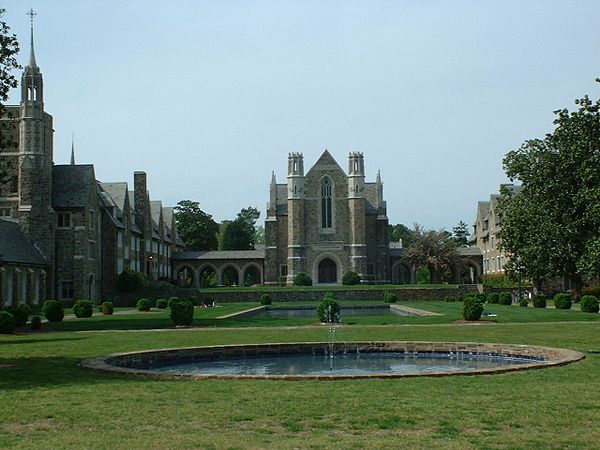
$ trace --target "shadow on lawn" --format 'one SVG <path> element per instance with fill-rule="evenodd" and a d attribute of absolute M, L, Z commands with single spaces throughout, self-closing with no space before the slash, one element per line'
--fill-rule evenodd
<path fill-rule="evenodd" d="M 14 336 L 14 339 L 10 340 L 4 340 L 0 341 L 0 345 L 10 345 L 38 343 L 52 342 L 63 341 L 72 341 L 86 339 L 83 337 L 74 337 L 66 338 L 62 337 L 50 338 L 35 338 L 19 339 L 19 336 Z M 48 336 L 46 333 L 44 336 Z"/>
<path fill-rule="evenodd" d="M 77 365 L 86 358 L 58 357 L 26 357 L 24 358 L 0 358 L 0 391 L 21 390 L 34 388 L 57 387 L 72 385 L 106 384 L 112 380 L 117 380 L 121 383 L 130 381 L 139 383 L 144 379 L 117 375 L 96 373 L 82 369 Z"/>

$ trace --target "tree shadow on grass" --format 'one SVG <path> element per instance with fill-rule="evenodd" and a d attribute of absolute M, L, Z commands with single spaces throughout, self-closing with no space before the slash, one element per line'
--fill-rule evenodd
<path fill-rule="evenodd" d="M 0 345 L 15 345 L 35 343 L 55 342 L 60 341 L 72 341 L 86 339 L 83 337 L 59 337 L 53 338 L 55 337 L 49 338 L 34 338 L 20 339 L 18 335 L 13 337 L 15 339 L 1 340 Z"/>
<path fill-rule="evenodd" d="M 62 357 L 26 357 L 22 358 L 0 358 L 0 392 L 38 388 L 70 386 L 85 386 L 110 383 L 114 380 L 120 384 L 129 382 L 136 383 L 146 381 L 142 378 L 134 377 L 124 375 L 97 373 L 79 367 L 79 363 L 86 358 Z"/>

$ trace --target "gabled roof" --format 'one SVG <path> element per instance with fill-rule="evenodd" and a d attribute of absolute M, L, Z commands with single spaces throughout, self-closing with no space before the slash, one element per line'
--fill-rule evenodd
<path fill-rule="evenodd" d="M 84 207 L 88 205 L 90 189 L 92 185 L 95 186 L 96 182 L 93 165 L 54 165 L 52 179 L 52 206 L 58 208 L 65 208 Z"/>
<path fill-rule="evenodd" d="M 117 207 L 123 213 L 125 205 L 125 200 L 127 195 L 128 189 L 127 191 L 128 186 L 126 182 L 115 182 L 107 183 L 101 182 L 100 184 L 102 188 L 112 199 Z"/>
<path fill-rule="evenodd" d="M 338 169 L 345 174 L 344 170 L 342 169 L 334 158 L 327 149 L 322 154 L 317 161 L 306 174 L 307 176 L 314 170 L 318 170 L 319 167 L 327 167 L 327 170 L 332 170 L 332 166 L 336 166 L 333 170 Z"/>
<path fill-rule="evenodd" d="M 0 262 L 8 262 L 17 264 L 47 266 L 47 261 L 35 245 L 22 231 L 17 223 L 0 219 Z"/>
<path fill-rule="evenodd" d="M 160 219 L 162 211 L 162 202 L 160 201 L 150 201 L 150 207 L 152 219 L 156 225 L 160 225 Z"/>
<path fill-rule="evenodd" d="M 260 247 L 254 250 L 239 250 L 217 251 L 194 251 L 176 252 L 172 254 L 172 259 L 177 260 L 223 260 L 246 259 L 264 259 L 265 255 L 265 247 Z"/>

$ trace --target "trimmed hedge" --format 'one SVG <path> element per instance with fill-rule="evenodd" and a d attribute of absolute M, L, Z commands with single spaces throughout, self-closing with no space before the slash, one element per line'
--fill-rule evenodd
<path fill-rule="evenodd" d="M 585 295 L 581 297 L 580 307 L 582 312 L 594 313 L 598 313 L 600 309 L 599 303 L 597 297 L 592 295 Z"/>
<path fill-rule="evenodd" d="M 385 293 L 384 294 L 383 301 L 386 303 L 396 303 L 398 299 L 395 293 L 387 292 Z"/>
<path fill-rule="evenodd" d="M 512 298 L 511 293 L 507 292 L 501 292 L 499 296 L 499 304 L 504 305 L 511 305 L 512 303 Z"/>
<path fill-rule="evenodd" d="M 559 293 L 554 296 L 554 305 L 556 309 L 561 309 L 566 310 L 571 309 L 572 304 L 571 295 L 568 293 Z"/>
<path fill-rule="evenodd" d="M 64 311 L 61 303 L 55 300 L 46 300 L 43 305 L 42 312 L 47 320 L 50 322 L 61 322 L 64 318 Z"/>
<path fill-rule="evenodd" d="M 151 307 L 150 301 L 148 299 L 142 298 L 143 299 L 139 299 L 136 305 L 137 310 L 139 311 L 143 311 L 145 312 L 150 311 Z"/>
<path fill-rule="evenodd" d="M 93 306 L 90 300 L 82 299 L 78 299 L 75 303 L 73 307 L 73 312 L 77 318 L 87 318 L 92 317 L 93 313 Z"/>
<path fill-rule="evenodd" d="M 273 303 L 269 294 L 263 294 L 259 297 L 259 301 L 261 305 L 270 305 Z"/>
<path fill-rule="evenodd" d="M 180 299 L 173 297 L 170 301 L 170 317 L 176 326 L 184 326 L 191 325 L 193 321 L 194 310 L 194 306 L 192 302 L 186 299 Z"/>
<path fill-rule="evenodd" d="M 340 305 L 335 299 L 332 294 L 328 294 L 323 297 L 317 308 L 317 314 L 321 323 L 338 323 L 340 320 Z"/>
<path fill-rule="evenodd" d="M 471 321 L 476 321 L 480 319 L 483 312 L 483 305 L 481 301 L 477 297 L 473 296 L 466 296 L 463 300 L 463 316 L 464 320 Z"/>
<path fill-rule="evenodd" d="M 168 300 L 163 298 L 160 298 L 156 300 L 156 307 L 159 309 L 165 309 L 169 306 L 169 302 Z"/>
<path fill-rule="evenodd" d="M 500 294 L 496 292 L 491 292 L 493 293 L 488 294 L 487 300 L 488 304 L 498 304 L 499 302 Z"/>
<path fill-rule="evenodd" d="M 294 277 L 293 281 L 294 285 L 299 286 L 312 286 L 312 279 L 307 274 L 303 273 L 299 273 Z"/>
<path fill-rule="evenodd" d="M 31 318 L 30 328 L 33 330 L 39 330 L 42 328 L 42 324 L 41 317 L 36 315 Z"/>
<path fill-rule="evenodd" d="M 116 285 L 119 292 L 127 293 L 128 292 L 138 292 L 142 290 L 146 287 L 147 283 L 147 279 L 146 275 L 140 272 L 127 268 L 120 274 L 118 276 Z"/>
<path fill-rule="evenodd" d="M 536 294 L 538 295 L 534 295 L 532 299 L 532 303 L 534 308 L 546 308 L 547 304 L 546 297 L 542 294 Z"/>
<path fill-rule="evenodd" d="M 15 326 L 15 322 L 13 314 L 7 311 L 0 311 L 0 333 L 9 334 L 13 333 Z"/>
<path fill-rule="evenodd" d="M 26 304 L 20 304 L 16 306 L 8 309 L 7 308 L 7 312 L 11 313 L 13 316 L 15 324 L 15 327 L 21 327 L 26 325 L 28 321 L 29 315 L 31 311 L 31 307 Z"/>
<path fill-rule="evenodd" d="M 346 273 L 345 273 L 342 278 L 342 284 L 345 285 L 356 285 L 360 284 L 361 280 L 359 275 L 356 272 L 350 271 Z"/>
<path fill-rule="evenodd" d="M 101 311 L 103 315 L 112 315 L 114 311 L 113 303 L 108 301 L 102 303 L 102 309 Z"/>

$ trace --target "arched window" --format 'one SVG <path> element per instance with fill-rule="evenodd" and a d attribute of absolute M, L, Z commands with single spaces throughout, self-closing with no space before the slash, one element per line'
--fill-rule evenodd
<path fill-rule="evenodd" d="M 329 177 L 324 177 L 321 183 L 321 228 L 332 228 L 332 186 L 331 181 Z"/>

